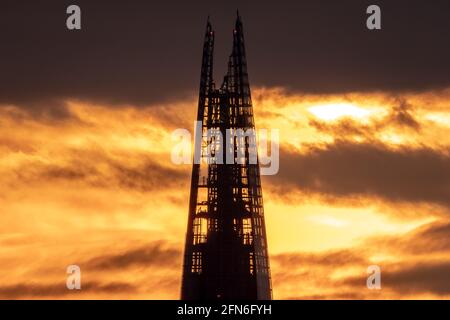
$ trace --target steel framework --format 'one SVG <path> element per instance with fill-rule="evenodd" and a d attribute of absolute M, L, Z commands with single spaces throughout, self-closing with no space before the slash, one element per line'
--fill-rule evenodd
<path fill-rule="evenodd" d="M 201 135 L 198 146 L 200 161 L 193 162 L 188 222 L 186 237 L 181 294 L 181 298 L 186 300 L 255 299 L 267 300 L 272 298 L 272 294 L 259 166 L 258 157 L 252 164 L 251 155 L 256 153 L 256 136 L 252 134 L 241 136 L 234 134 L 239 130 L 247 132 L 255 129 L 250 89 L 248 78 L 242 21 L 238 13 L 233 36 L 233 47 L 228 64 L 228 71 L 220 88 L 216 90 L 213 77 L 214 32 L 208 18 L 204 41 L 197 121 L 201 122 L 201 129 L 196 131 L 196 135 Z M 227 151 L 231 154 L 234 161 L 230 164 L 226 157 Z"/>

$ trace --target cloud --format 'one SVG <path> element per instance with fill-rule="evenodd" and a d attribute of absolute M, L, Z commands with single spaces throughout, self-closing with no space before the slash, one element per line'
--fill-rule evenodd
<path fill-rule="evenodd" d="M 420 123 L 415 118 L 413 114 L 413 106 L 404 99 L 398 99 L 398 104 L 394 106 L 393 110 L 389 116 L 388 123 L 393 123 L 403 127 L 411 128 L 416 130 L 420 130 Z"/>
<path fill-rule="evenodd" d="M 362 122 L 358 120 L 348 117 L 331 122 L 322 121 L 315 118 L 309 120 L 309 125 L 319 132 L 328 134 L 338 139 L 348 139 L 354 137 L 363 138 L 369 141 L 377 141 L 377 135 L 384 130 L 394 129 L 407 134 L 414 133 L 419 133 L 422 127 L 421 120 L 415 113 L 415 107 L 404 98 L 395 98 L 393 106 L 388 106 L 388 113 L 384 116 L 380 118 L 371 118 L 369 123 Z"/>
<path fill-rule="evenodd" d="M 180 251 L 176 248 L 169 246 L 162 241 L 154 243 L 152 243 L 146 246 L 116 254 L 108 255 L 92 258 L 85 263 L 86 268 L 91 268 L 99 270 L 120 269 L 135 266 L 140 266 L 147 267 L 154 266 L 171 268 L 178 266 L 182 255 Z"/>
<path fill-rule="evenodd" d="M 0 104 L 12 104 L 26 107 L 38 102 L 41 106 L 73 98 L 112 105 L 131 104 L 139 106 L 180 99 L 198 91 L 202 40 L 206 17 L 210 14 L 216 33 L 216 67 L 225 66 L 230 49 L 236 6 L 240 9 L 245 26 L 251 83 L 258 86 L 282 86 L 296 92 L 325 93 L 330 92 L 422 90 L 449 86 L 449 46 L 445 32 L 450 26 L 447 14 L 450 10 L 448 1 L 379 1 L 383 14 L 383 29 L 373 33 L 365 29 L 366 9 L 370 2 L 353 0 L 344 3 L 282 0 L 275 7 L 271 1 L 252 0 L 244 3 L 232 0 L 225 3 L 206 1 L 184 2 L 169 0 L 155 4 L 146 1 L 122 2 L 80 0 L 76 3 L 82 8 L 82 30 L 69 32 L 65 27 L 65 11 L 70 1 L 51 1 L 32 3 L 8 0 L 3 3 L 0 19 L 6 27 L 0 29 L 1 44 L 9 49 L 2 52 L 0 63 L 3 81 L 0 90 Z M 216 81 L 221 81 L 222 73 L 217 74 Z"/>
<path fill-rule="evenodd" d="M 365 263 L 367 260 L 364 255 L 360 252 L 356 252 L 356 250 L 343 249 L 341 250 L 335 250 L 319 253 L 284 253 L 275 255 L 271 257 L 273 262 L 282 266 L 291 265 L 301 266 L 303 264 L 307 265 L 310 267 L 314 266 L 318 267 L 323 266 L 330 266 L 341 267 L 354 264 Z"/>
<path fill-rule="evenodd" d="M 437 150 L 425 147 L 415 148 L 404 146 L 394 148 L 378 143 L 359 143 L 339 140 L 332 144 L 318 145 L 310 145 L 301 152 L 294 152 L 285 149 L 281 150 L 280 173 L 270 182 L 288 190 L 292 187 L 303 191 L 327 195 L 335 197 L 375 197 L 395 202 L 430 203 L 450 207 L 450 156 L 447 150 Z"/>
<path fill-rule="evenodd" d="M 393 252 L 395 254 L 409 255 L 413 256 L 445 253 L 450 251 L 450 223 L 447 221 L 441 219 L 441 220 L 423 225 L 401 236 L 383 236 L 373 237 L 366 240 L 367 246 L 370 247 L 382 248 L 384 250 Z"/>
<path fill-rule="evenodd" d="M 143 192 L 157 189 L 173 187 L 182 185 L 186 182 L 188 177 L 185 172 L 163 166 L 151 161 L 147 161 L 144 165 L 137 167 L 128 167 L 125 165 L 116 163 L 112 167 L 117 183 L 118 181 L 119 186 L 125 189 L 131 189 L 143 191 Z"/>
<path fill-rule="evenodd" d="M 400 294 L 422 294 L 429 293 L 446 296 L 450 294 L 450 282 L 447 280 L 450 273 L 450 262 L 446 261 L 437 263 L 429 263 L 425 262 L 414 264 L 408 263 L 383 265 L 381 268 L 382 287 L 388 288 Z M 350 285 L 356 287 L 360 287 L 366 283 L 367 275 L 360 277 L 350 277 L 338 282 L 341 284 Z"/>
<path fill-rule="evenodd" d="M 352 247 L 318 252 L 293 252 L 278 254 L 271 257 L 272 277 L 278 292 L 284 294 L 280 298 L 301 299 L 395 299 L 409 298 L 419 295 L 423 296 L 432 295 L 436 297 L 445 297 L 450 295 L 450 283 L 448 279 L 450 272 L 450 261 L 448 261 L 450 225 L 447 220 L 425 224 L 406 233 L 365 239 Z M 366 288 L 366 281 L 368 276 L 366 272 L 367 266 L 376 264 L 381 267 L 382 291 L 371 291 Z M 302 289 L 299 293 L 297 286 L 292 286 L 293 283 L 302 283 Z M 385 258 L 373 260 L 381 255 Z"/>
<path fill-rule="evenodd" d="M 111 250 L 103 248 L 91 249 L 80 255 L 80 251 L 71 252 L 70 257 L 59 256 L 55 261 L 55 250 L 46 261 L 47 267 L 42 270 L 42 264 L 29 265 L 28 273 L 21 273 L 22 277 L 14 280 L 8 279 L 0 288 L 0 298 L 15 299 L 36 298 L 34 299 L 51 298 L 76 299 L 93 298 L 105 298 L 109 299 L 113 297 L 147 299 L 151 297 L 174 297 L 174 293 L 179 287 L 182 253 L 177 245 L 162 240 L 157 240 L 146 244 L 134 245 L 130 244 L 125 246 L 121 243 L 121 249 Z M 65 265 L 71 264 L 67 261 L 80 261 L 79 265 L 82 273 L 81 284 L 81 290 L 67 290 L 66 285 Z M 144 270 L 144 272 L 135 272 L 136 268 Z M 29 277 L 33 280 L 28 281 L 22 280 Z"/>
<path fill-rule="evenodd" d="M 450 282 L 448 278 L 450 274 L 450 262 L 435 263 L 422 263 L 412 266 L 405 266 L 394 272 L 390 272 L 388 270 L 382 274 L 384 284 L 396 291 L 402 293 L 421 293 L 428 292 L 440 295 L 446 295 L 450 294 Z"/>
<path fill-rule="evenodd" d="M 17 168 L 13 171 L 15 178 L 12 183 L 15 185 L 22 183 L 29 185 L 33 183 L 56 183 L 81 184 L 99 188 L 109 188 L 114 187 L 129 190 L 133 190 L 141 192 L 146 192 L 183 185 L 187 182 L 187 174 L 184 170 L 167 167 L 156 162 L 147 156 L 137 156 L 139 163 L 135 164 L 126 163 L 113 158 L 98 150 L 94 152 L 87 150 L 78 150 L 80 151 L 66 154 L 71 156 L 70 160 L 63 164 L 51 163 L 33 162 Z"/>
<path fill-rule="evenodd" d="M 132 284 L 121 282 L 101 283 L 93 281 L 94 282 L 88 282 L 82 283 L 82 287 L 81 290 L 68 290 L 65 281 L 57 284 L 46 284 L 22 283 L 0 287 L 0 297 L 8 299 L 21 299 L 29 297 L 35 298 L 58 297 L 74 298 L 78 295 L 88 293 L 92 294 L 95 293 L 132 293 L 136 291 L 136 289 Z"/>
<path fill-rule="evenodd" d="M 332 292 L 334 293 L 324 294 L 308 295 L 304 295 L 292 296 L 283 298 L 283 299 L 290 300 L 324 300 L 328 299 L 337 300 L 361 300 L 365 298 L 364 294 L 354 292 L 350 293 L 336 293 Z"/>

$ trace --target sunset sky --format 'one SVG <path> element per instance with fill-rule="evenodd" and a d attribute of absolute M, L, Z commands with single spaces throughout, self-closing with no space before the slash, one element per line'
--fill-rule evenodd
<path fill-rule="evenodd" d="M 206 18 L 209 13 L 216 31 L 216 82 L 220 82 L 231 46 L 233 20 L 237 6 L 243 16 L 256 128 L 280 129 L 280 170 L 276 176 L 264 176 L 262 180 L 274 299 L 450 299 L 450 82 L 448 1 L 396 1 L 395 5 L 379 0 L 383 15 L 383 29 L 374 34 L 365 29 L 365 1 L 346 1 L 343 6 L 334 1 L 282 1 L 270 4 L 262 1 L 231 2 L 227 5 L 203 1 L 150 5 L 148 1 L 77 1 L 83 12 L 83 29 L 77 33 L 65 30 L 65 1 L 48 1 L 45 5 L 29 1 L 6 1 L 0 5 L 0 78 L 0 299 L 179 299 L 182 258 L 187 219 L 191 166 L 171 163 L 172 133 L 177 128 L 193 129 L 196 114 L 202 40 Z M 82 291 L 69 291 L 66 287 L 66 267 L 75 264 L 82 268 Z M 370 290 L 366 288 L 367 266 L 380 265 L 382 272 L 382 290 Z"/>

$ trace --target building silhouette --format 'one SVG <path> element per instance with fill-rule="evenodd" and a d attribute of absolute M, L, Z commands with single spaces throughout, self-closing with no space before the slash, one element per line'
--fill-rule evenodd
<path fill-rule="evenodd" d="M 259 165 L 256 149 L 256 138 L 255 134 L 238 135 L 239 132 L 254 132 L 255 127 L 249 82 L 248 78 L 242 21 L 238 13 L 233 36 L 233 47 L 228 64 L 228 71 L 220 88 L 216 88 L 213 79 L 214 32 L 208 18 L 204 43 L 197 120 L 201 125 L 196 132 L 196 151 L 200 151 L 194 158 L 191 183 L 189 213 L 184 256 L 181 298 L 186 300 L 255 299 L 272 299 L 272 294 Z"/>

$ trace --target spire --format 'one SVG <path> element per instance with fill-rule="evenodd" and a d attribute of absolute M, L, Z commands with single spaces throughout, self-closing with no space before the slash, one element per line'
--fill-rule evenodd
<path fill-rule="evenodd" d="M 210 21 L 210 17 L 208 15 L 205 34 L 204 41 L 201 72 L 200 85 L 199 110 L 198 116 L 201 120 L 202 113 L 205 106 L 205 102 L 207 97 L 209 93 L 213 88 L 213 63 L 214 41 L 214 32 Z"/>
<path fill-rule="evenodd" d="M 235 30 L 242 30 L 242 22 L 241 17 L 239 13 L 239 10 L 237 10 L 237 16 L 235 26 Z"/>
<path fill-rule="evenodd" d="M 230 78 L 234 79 L 230 86 L 230 90 L 232 91 L 241 98 L 245 105 L 251 105 L 251 100 L 250 89 L 247 70 L 247 66 L 245 44 L 244 37 L 243 24 L 238 10 L 237 15 L 234 32 L 233 33 L 233 49 L 230 58 L 230 64 L 231 68 L 229 68 Z"/>
<path fill-rule="evenodd" d="M 223 139 L 226 132 L 254 130 L 253 110 L 248 79 L 242 22 L 237 11 L 236 28 L 233 33 L 233 50 L 229 58 L 228 72 L 220 89 L 215 89 L 212 79 L 214 38 L 214 33 L 208 21 L 203 53 L 200 92 L 197 119 L 201 124 L 196 131 L 195 146 L 197 161 L 193 164 L 189 205 L 189 213 L 185 244 L 181 298 L 185 300 L 252 300 L 257 299 L 268 300 L 272 298 L 269 260 L 268 256 L 261 182 L 258 159 L 255 164 L 250 158 L 257 153 L 255 135 L 240 139 Z M 245 158 L 243 163 L 225 163 L 225 151 L 234 155 L 243 153 Z M 211 130 L 222 134 L 218 141 L 211 136 Z"/>
<path fill-rule="evenodd" d="M 212 26 L 210 21 L 210 17 L 208 14 L 206 28 L 206 33 L 208 33 L 212 32 Z"/>

